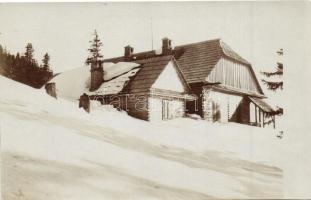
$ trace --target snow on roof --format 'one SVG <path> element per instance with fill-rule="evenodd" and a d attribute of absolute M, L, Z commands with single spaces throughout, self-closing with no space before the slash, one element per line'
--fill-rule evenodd
<path fill-rule="evenodd" d="M 58 96 L 66 99 L 75 100 L 79 99 L 80 95 L 84 93 L 93 94 L 89 92 L 90 82 L 90 67 L 86 66 L 76 68 L 72 70 L 61 73 L 53 78 L 49 82 L 56 82 L 56 91 Z M 130 77 L 136 74 L 139 69 L 140 64 L 135 63 L 131 62 L 120 62 L 116 63 L 108 62 L 104 62 L 104 80 L 108 82 L 105 82 L 102 85 L 95 93 L 108 94 L 114 94 L 121 91 L 126 84 Z"/>
<path fill-rule="evenodd" d="M 86 88 L 89 88 L 90 82 L 90 67 L 84 66 L 83 67 L 75 68 L 75 69 L 64 72 L 61 73 L 50 80 L 49 82 L 55 82 L 56 86 L 56 90 L 57 96 L 70 100 L 75 100 L 79 99 L 80 95 L 84 92 Z"/>
<path fill-rule="evenodd" d="M 115 64 L 110 62 L 108 63 L 104 63 L 104 80 L 110 80 L 135 68 L 141 65 L 138 64 L 133 62 L 119 62 Z M 108 64 L 110 65 L 107 65 Z"/>
<path fill-rule="evenodd" d="M 102 85 L 96 91 L 92 92 L 86 92 L 87 94 L 92 95 L 96 94 L 99 95 L 117 94 L 120 93 L 127 84 L 132 76 L 136 75 L 136 73 L 141 69 L 139 68 L 134 68 L 126 73 L 112 79 L 106 82 L 102 83 Z"/>
<path fill-rule="evenodd" d="M 161 55 L 162 53 L 162 48 L 158 48 L 160 49 L 156 49 L 155 52 L 156 55 Z"/>

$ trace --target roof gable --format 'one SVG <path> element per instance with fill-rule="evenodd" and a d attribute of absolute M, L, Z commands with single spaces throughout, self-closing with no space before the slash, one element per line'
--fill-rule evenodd
<path fill-rule="evenodd" d="M 248 65 L 242 64 L 226 57 L 222 57 L 224 58 L 221 58 L 213 69 L 207 77 L 206 80 L 209 83 L 219 83 L 227 87 L 234 88 L 241 91 L 246 92 L 250 92 L 250 91 L 254 92 L 258 94 L 263 94 L 263 93 L 257 81 L 256 76 L 252 73 L 251 66 L 252 65 Z"/>
<path fill-rule="evenodd" d="M 185 45 L 175 46 L 175 57 L 182 71 L 183 72 L 188 83 L 204 82 L 205 78 L 209 75 L 220 59 L 225 56 L 238 62 L 246 65 L 250 65 L 250 63 L 240 56 L 234 51 L 226 44 L 219 39 L 214 39 L 216 40 L 211 40 L 195 43 Z"/>
<path fill-rule="evenodd" d="M 172 60 L 172 56 L 161 56 L 163 57 L 158 57 L 145 59 L 137 61 L 136 62 L 140 64 L 141 64 L 141 68 L 138 72 L 130 81 L 124 89 L 123 92 L 126 93 L 135 93 L 146 92 L 150 90 L 150 89 L 157 79 L 168 63 Z"/>
<path fill-rule="evenodd" d="M 263 94 L 263 92 L 252 67 L 250 63 L 230 48 L 231 47 L 219 39 L 214 39 L 216 40 L 211 40 L 179 46 L 175 47 L 175 56 L 178 63 L 188 83 L 193 83 L 204 82 L 206 79 L 217 65 L 219 63 L 220 59 L 224 57 L 246 66 L 246 67 L 250 69 L 250 72 L 260 93 Z"/>
<path fill-rule="evenodd" d="M 186 91 L 185 86 L 182 82 L 181 78 L 178 73 L 176 68 L 174 66 L 173 60 L 171 60 L 167 65 L 163 71 L 161 73 L 155 82 L 152 86 L 152 88 L 168 90 L 179 92 L 184 92 Z"/>
<path fill-rule="evenodd" d="M 171 67 L 174 67 L 177 73 L 176 74 L 183 85 L 186 91 L 188 91 L 188 85 L 181 72 L 173 56 L 169 55 L 168 56 L 164 56 L 145 59 L 137 61 L 136 62 L 140 64 L 141 64 L 141 68 L 138 72 L 130 81 L 124 89 L 123 92 L 126 93 L 133 93 L 148 92 L 154 85 L 159 78 L 162 73 L 170 63 L 172 63 Z"/>

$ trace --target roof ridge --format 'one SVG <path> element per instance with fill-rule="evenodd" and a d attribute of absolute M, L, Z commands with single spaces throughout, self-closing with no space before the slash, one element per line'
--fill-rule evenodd
<path fill-rule="evenodd" d="M 203 44 L 208 42 L 221 41 L 221 38 L 217 38 L 213 39 L 207 40 L 191 43 L 179 45 L 177 45 L 173 48 L 175 49 L 176 48 L 184 47 L 192 45 Z M 137 56 L 150 53 L 155 53 L 156 51 L 156 49 L 152 49 L 154 50 L 148 50 L 135 53 L 132 54 L 133 57 Z M 104 59 L 104 61 L 107 61 L 108 59 L 108 63 L 110 60 L 115 60 L 124 58 L 124 56 L 116 56 L 118 57 L 113 57 Z M 155 55 L 157 54 L 153 55 L 157 57 L 158 57 L 162 55 Z"/>
<path fill-rule="evenodd" d="M 148 61 L 152 62 L 156 62 L 160 60 L 170 60 L 175 56 L 171 55 L 156 55 L 158 56 L 149 57 L 141 59 L 136 60 L 132 60 L 131 62 L 142 63 L 148 62 Z"/>
<path fill-rule="evenodd" d="M 251 65 L 251 63 L 244 58 L 234 50 L 226 43 L 223 41 L 221 39 L 219 44 L 221 48 L 221 50 L 224 55 L 229 57 L 235 60 L 243 63 L 249 65 Z M 234 56 L 229 54 L 228 54 L 227 50 L 233 53 L 234 54 L 235 54 Z M 239 58 L 234 58 L 237 57 Z"/>
<path fill-rule="evenodd" d="M 176 47 L 174 48 L 178 47 L 178 48 L 186 46 L 194 45 L 207 43 L 208 42 L 220 41 L 223 39 L 220 38 L 217 38 L 213 39 L 207 40 L 196 42 L 186 44 L 174 46 Z"/>

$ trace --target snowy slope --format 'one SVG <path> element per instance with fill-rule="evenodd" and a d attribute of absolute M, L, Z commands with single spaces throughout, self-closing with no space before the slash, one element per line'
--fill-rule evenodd
<path fill-rule="evenodd" d="M 0 76 L 0 88 L 2 92 L 0 100 L 2 172 L 2 195 L 4 199 L 196 199 L 219 198 L 282 198 L 282 177 L 281 162 L 278 149 L 282 149 L 284 140 L 277 139 L 273 130 L 257 128 L 235 124 L 210 124 L 200 120 L 182 119 L 164 122 L 151 123 L 131 118 L 125 114 L 93 105 L 92 112 L 88 114 L 69 101 L 52 98 L 45 94 L 43 90 L 36 90 Z"/>

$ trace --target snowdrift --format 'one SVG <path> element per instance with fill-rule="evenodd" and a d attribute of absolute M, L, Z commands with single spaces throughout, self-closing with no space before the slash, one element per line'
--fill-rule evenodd
<path fill-rule="evenodd" d="M 2 92 L 0 100 L 1 137 L 2 153 L 2 195 L 4 199 L 186 199 L 231 198 L 282 198 L 282 181 L 283 173 L 280 168 L 281 164 L 279 151 L 284 145 L 284 140 L 278 140 L 273 130 L 252 127 L 235 124 L 211 124 L 204 121 L 184 118 L 171 121 L 152 123 L 135 119 L 122 112 L 117 112 L 112 108 L 105 107 L 92 103 L 92 111 L 89 115 L 72 102 L 60 99 L 57 100 L 45 94 L 44 90 L 36 90 L 0 76 L 0 88 Z"/>

